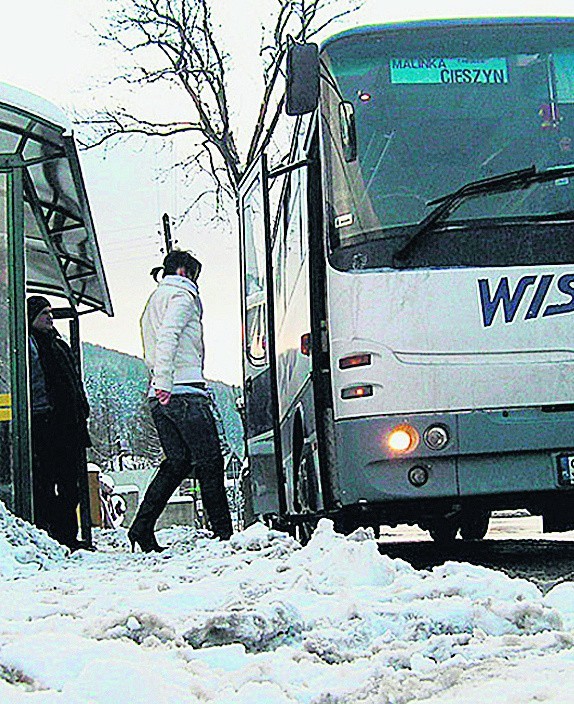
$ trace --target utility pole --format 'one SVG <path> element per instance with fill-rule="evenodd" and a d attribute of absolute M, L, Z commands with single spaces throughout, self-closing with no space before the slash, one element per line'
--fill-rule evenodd
<path fill-rule="evenodd" d="M 163 232 L 165 241 L 166 255 L 172 251 L 173 247 L 172 237 L 171 232 L 169 215 L 165 212 L 162 217 L 163 228 Z"/>

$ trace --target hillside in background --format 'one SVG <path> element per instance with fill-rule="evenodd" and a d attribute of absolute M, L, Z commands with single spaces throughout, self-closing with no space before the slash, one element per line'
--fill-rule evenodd
<path fill-rule="evenodd" d="M 91 409 L 89 423 L 93 446 L 89 451 L 89 460 L 103 467 L 109 467 L 119 455 L 132 457 L 145 464 L 149 461 L 155 463 L 161 455 L 160 445 L 150 416 L 146 397 L 148 381 L 147 371 L 143 360 L 137 357 L 88 343 L 83 343 L 84 382 Z M 241 393 L 240 388 L 217 381 L 208 381 L 213 392 L 222 422 L 225 438 L 231 450 L 243 457 L 243 431 L 240 417 L 236 409 L 236 399 Z"/>

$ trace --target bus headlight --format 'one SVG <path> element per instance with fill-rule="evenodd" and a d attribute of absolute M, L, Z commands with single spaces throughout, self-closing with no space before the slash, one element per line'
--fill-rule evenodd
<path fill-rule="evenodd" d="M 428 427 L 425 431 L 423 437 L 425 443 L 431 450 L 442 450 L 448 443 L 450 439 L 448 431 L 446 427 L 442 425 L 434 425 Z"/>
<path fill-rule="evenodd" d="M 407 424 L 403 424 L 391 430 L 386 439 L 386 444 L 391 452 L 397 454 L 405 454 L 413 451 L 419 445 L 419 435 L 415 428 Z"/>

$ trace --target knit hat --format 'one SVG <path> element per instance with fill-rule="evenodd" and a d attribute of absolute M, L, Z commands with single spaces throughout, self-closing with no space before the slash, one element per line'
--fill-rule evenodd
<path fill-rule="evenodd" d="M 31 326 L 40 313 L 46 308 L 51 306 L 50 302 L 44 297 L 39 295 L 35 295 L 37 296 L 32 296 L 27 299 L 27 310 L 28 324 Z"/>

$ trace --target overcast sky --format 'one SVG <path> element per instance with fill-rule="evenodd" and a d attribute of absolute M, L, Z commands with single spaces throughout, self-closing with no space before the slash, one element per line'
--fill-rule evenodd
<path fill-rule="evenodd" d="M 84 317 L 81 330 L 85 340 L 141 356 L 138 321 L 143 305 L 154 285 L 148 271 L 161 261 L 160 218 L 165 211 L 176 217 L 185 210 L 189 196 L 177 171 L 164 172 L 169 163 L 183 157 L 183 145 L 135 142 L 81 154 L 81 161 L 115 312 L 112 319 L 100 313 Z M 19 0 L 18 4 L 4 1 L 2 41 L 0 45 L 0 80 L 44 97 L 66 110 L 91 103 L 92 87 L 113 74 L 118 60 L 109 49 L 99 46 L 92 24 L 100 24 L 110 0 Z M 174 232 L 180 247 L 192 250 L 205 263 L 200 283 L 205 311 L 206 377 L 238 384 L 241 378 L 238 255 L 236 232 L 232 227 L 211 227 L 190 218 Z M 256 57 L 259 44 L 259 20 L 276 0 L 218 0 L 214 3 L 230 36 L 225 46 L 232 56 L 236 72 L 236 111 L 242 116 L 238 123 L 247 133 L 254 106 L 258 104 L 260 65 Z M 508 15 L 574 15 L 571 0 L 434 0 L 432 14 L 422 14 L 421 0 L 404 0 L 400 3 L 366 0 L 363 9 L 336 30 L 359 24 L 437 17 Z M 110 103 L 116 89 L 109 87 Z"/>

